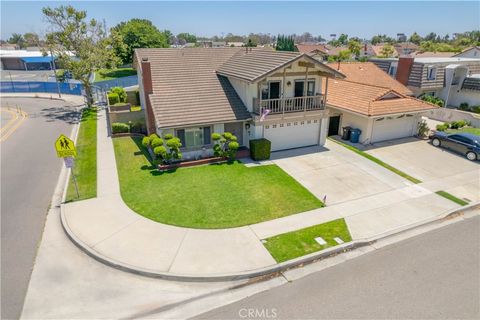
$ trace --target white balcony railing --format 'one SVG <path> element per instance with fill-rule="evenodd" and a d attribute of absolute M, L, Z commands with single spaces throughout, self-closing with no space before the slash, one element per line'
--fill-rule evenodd
<path fill-rule="evenodd" d="M 268 99 L 261 99 L 254 98 L 254 112 L 257 114 L 262 114 L 265 109 L 270 110 L 270 114 L 278 114 L 296 112 L 300 112 L 316 110 L 321 110 L 325 109 L 325 103 L 323 95 L 317 95 L 313 96 L 292 97 L 288 98 Z"/>

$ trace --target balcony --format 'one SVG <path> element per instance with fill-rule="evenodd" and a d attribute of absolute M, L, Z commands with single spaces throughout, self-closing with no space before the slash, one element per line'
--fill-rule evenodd
<path fill-rule="evenodd" d="M 253 98 L 253 110 L 255 114 L 261 115 L 263 111 L 267 109 L 270 110 L 270 114 L 282 114 L 296 112 L 303 112 L 317 110 L 325 110 L 325 102 L 324 95 L 317 94 L 319 95 L 312 96 L 292 97 L 288 98 L 268 99 L 261 99 Z"/>

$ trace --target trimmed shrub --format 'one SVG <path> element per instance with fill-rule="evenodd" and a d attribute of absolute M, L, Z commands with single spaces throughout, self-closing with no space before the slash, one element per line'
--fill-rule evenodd
<path fill-rule="evenodd" d="M 171 134 L 166 134 L 162 136 L 164 137 L 163 138 L 167 141 L 174 138 L 175 137 Z"/>
<path fill-rule="evenodd" d="M 213 133 L 211 134 L 211 138 L 213 141 L 217 141 L 221 139 L 221 134 L 217 133 Z"/>
<path fill-rule="evenodd" d="M 113 123 L 112 126 L 112 133 L 116 134 L 117 133 L 128 133 L 129 131 L 129 125 L 125 123 Z"/>
<path fill-rule="evenodd" d="M 436 125 L 436 130 L 439 131 L 446 131 L 449 127 L 449 125 L 447 124 L 438 124 L 440 125 Z"/>
<path fill-rule="evenodd" d="M 144 136 L 146 137 L 143 137 L 142 141 L 142 145 L 145 147 L 149 147 L 150 143 L 150 140 L 148 136 Z"/>
<path fill-rule="evenodd" d="M 107 98 L 108 96 L 109 105 L 111 105 L 111 106 L 116 104 L 120 102 L 118 94 L 114 93 L 108 93 Z"/>
<path fill-rule="evenodd" d="M 467 122 L 464 120 L 457 120 L 459 121 L 454 121 L 450 123 L 450 127 L 453 129 L 459 129 L 467 125 Z"/>
<path fill-rule="evenodd" d="M 271 150 L 271 143 L 272 142 L 267 139 L 261 138 L 263 139 L 258 139 L 250 140 L 250 154 L 252 159 L 257 161 L 262 160 L 267 160 L 270 158 Z"/>
<path fill-rule="evenodd" d="M 480 105 L 476 106 L 474 106 L 470 107 L 471 111 L 471 112 L 478 113 L 480 114 Z"/>
<path fill-rule="evenodd" d="M 163 142 L 164 143 L 162 139 L 160 138 L 154 138 L 151 142 L 151 147 L 155 149 L 156 147 L 163 146 Z"/>
<path fill-rule="evenodd" d="M 154 154 L 163 158 L 164 158 L 167 153 L 167 149 L 163 146 L 158 146 L 153 149 Z"/>
<path fill-rule="evenodd" d="M 444 101 L 441 99 L 440 98 L 429 95 L 423 95 L 421 98 L 421 100 L 437 105 L 441 107 L 445 106 L 444 105 Z"/>
<path fill-rule="evenodd" d="M 124 88 L 120 87 L 112 87 L 110 90 L 111 93 L 117 94 L 119 98 L 119 102 L 125 103 L 127 100 L 127 94 Z"/>
<path fill-rule="evenodd" d="M 465 111 L 469 111 L 470 110 L 469 105 L 468 103 L 464 102 L 460 104 L 458 109 L 461 110 Z"/>
<path fill-rule="evenodd" d="M 140 105 L 141 101 L 140 103 L 140 94 L 138 89 L 137 91 L 135 91 L 136 104 Z"/>
<path fill-rule="evenodd" d="M 159 136 L 155 133 L 151 134 L 149 137 L 150 143 L 151 145 L 152 141 L 156 138 L 159 138 Z"/>

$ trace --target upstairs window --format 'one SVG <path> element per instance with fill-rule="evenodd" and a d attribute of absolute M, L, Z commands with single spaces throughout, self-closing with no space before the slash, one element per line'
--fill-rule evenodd
<path fill-rule="evenodd" d="M 427 80 L 435 80 L 436 78 L 437 68 L 432 66 L 429 66 L 427 69 Z"/>

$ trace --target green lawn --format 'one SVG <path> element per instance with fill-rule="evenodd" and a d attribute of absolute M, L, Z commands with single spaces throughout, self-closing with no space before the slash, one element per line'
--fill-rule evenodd
<path fill-rule="evenodd" d="M 468 133 L 480 136 L 480 128 L 466 127 L 461 129 L 455 130 L 453 129 L 447 130 L 447 133 Z"/>
<path fill-rule="evenodd" d="M 141 144 L 141 138 L 114 138 L 114 144 L 122 197 L 126 204 L 133 210 L 146 217 L 159 222 L 185 227 L 200 228 L 226 228 L 246 225 L 277 218 L 321 207 L 323 203 L 276 165 L 270 165 L 248 168 L 238 162 L 227 164 L 217 164 L 178 169 L 170 172 L 160 172 L 149 162 L 145 148 Z"/>
<path fill-rule="evenodd" d="M 117 69 L 101 69 L 95 72 L 95 78 L 94 82 L 96 82 L 108 80 L 135 75 L 137 74 L 136 70 L 132 68 L 119 68 Z"/>
<path fill-rule="evenodd" d="M 77 156 L 75 159 L 75 165 L 73 169 L 77 180 L 80 198 L 77 198 L 76 190 L 71 176 L 70 179 L 67 191 L 66 201 L 71 201 L 91 198 L 96 197 L 97 182 L 96 167 L 96 152 L 97 124 L 96 109 L 84 109 L 76 143 L 77 152 Z"/>
<path fill-rule="evenodd" d="M 458 204 L 462 206 L 464 206 L 468 204 L 468 202 L 456 197 L 453 195 L 444 191 L 438 191 L 435 193 Z"/>
<path fill-rule="evenodd" d="M 338 237 L 345 242 L 350 242 L 352 239 L 344 219 L 339 219 L 322 224 L 275 236 L 265 240 L 264 245 L 278 263 L 286 261 L 334 246 L 339 245 L 333 238 Z M 321 237 L 328 243 L 325 245 L 321 245 L 315 241 L 315 237 Z"/>
<path fill-rule="evenodd" d="M 389 170 L 395 173 L 416 184 L 421 183 L 422 181 L 409 175 L 404 172 L 400 170 L 395 168 L 379 159 L 353 146 L 346 144 L 334 139 L 328 138 L 332 141 L 368 159 Z"/>

